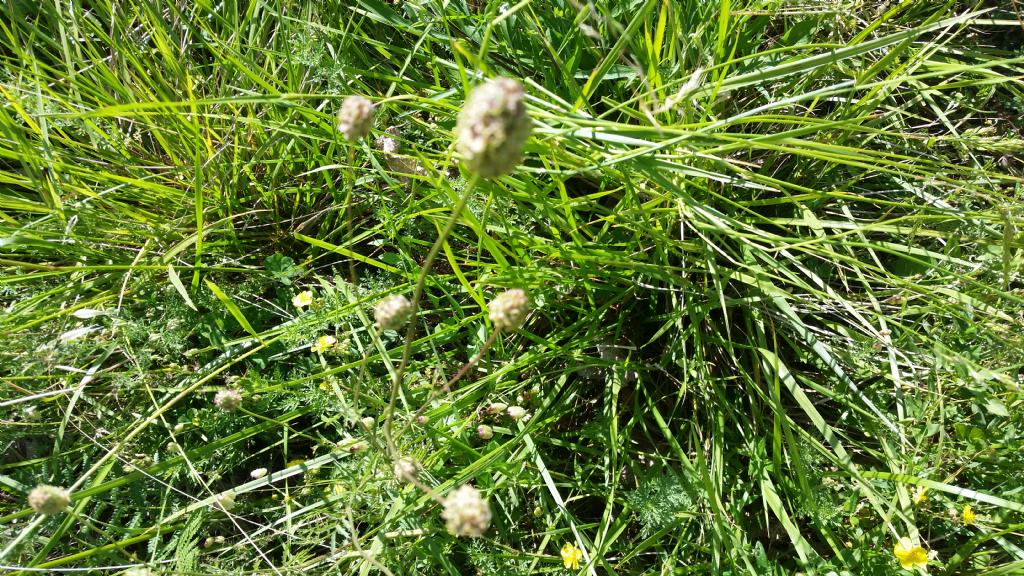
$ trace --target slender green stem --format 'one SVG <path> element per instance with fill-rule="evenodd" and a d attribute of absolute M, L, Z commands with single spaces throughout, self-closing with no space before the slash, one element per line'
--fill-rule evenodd
<path fill-rule="evenodd" d="M 440 250 L 457 223 L 463 211 L 479 180 L 479 176 L 473 175 L 466 186 L 445 227 L 435 241 L 421 267 L 411 302 L 411 317 L 406 333 L 401 361 L 393 379 L 383 429 L 386 442 L 389 452 L 393 457 L 397 457 L 394 443 L 391 433 L 392 421 L 399 388 L 403 382 L 404 373 L 410 359 L 412 343 L 415 336 L 416 318 L 426 279 Z"/>

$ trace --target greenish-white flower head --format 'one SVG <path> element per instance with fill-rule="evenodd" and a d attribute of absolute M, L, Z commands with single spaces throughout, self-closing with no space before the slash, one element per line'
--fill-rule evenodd
<path fill-rule="evenodd" d="M 46 515 L 56 515 L 65 511 L 69 505 L 70 501 L 70 492 L 64 488 L 48 485 L 39 485 L 30 492 L 28 496 L 28 504 L 35 512 Z"/>
<path fill-rule="evenodd" d="M 215 500 L 215 507 L 226 512 L 234 508 L 236 504 L 236 496 L 234 492 L 228 491 L 218 495 Z"/>
<path fill-rule="evenodd" d="M 394 473 L 396 478 L 401 482 L 406 483 L 414 481 L 419 473 L 420 467 L 418 463 L 414 459 L 406 457 L 397 460 L 394 465 Z"/>
<path fill-rule="evenodd" d="M 353 95 L 347 97 L 343 102 L 338 114 L 338 129 L 347 141 L 354 141 L 367 136 L 372 124 L 375 106 L 371 100 L 361 96 Z"/>
<path fill-rule="evenodd" d="M 473 90 L 460 112 L 455 129 L 456 149 L 470 171 L 483 178 L 495 178 L 511 173 L 522 160 L 524 145 L 531 132 L 531 122 L 525 106 L 524 90 L 520 82 L 507 78 L 497 78 L 480 85 Z"/>
<path fill-rule="evenodd" d="M 510 289 L 496 296 L 488 305 L 489 318 L 495 329 L 501 331 L 510 331 L 519 328 L 523 323 L 529 311 L 529 297 L 523 289 Z"/>
<path fill-rule="evenodd" d="M 402 295 L 390 295 L 377 303 L 374 309 L 374 315 L 377 326 L 382 330 L 396 330 L 404 325 L 410 318 L 412 311 L 412 303 Z"/>
<path fill-rule="evenodd" d="M 491 513 L 488 502 L 483 499 L 479 490 L 469 485 L 464 485 L 448 494 L 444 501 L 444 509 L 440 516 L 445 520 L 447 529 L 452 535 L 467 537 L 481 537 L 488 530 L 491 520 Z"/>
<path fill-rule="evenodd" d="M 242 402 L 242 396 L 237 390 L 227 389 L 223 389 L 218 391 L 214 398 L 214 404 L 220 409 L 224 411 L 233 411 L 239 408 Z"/>

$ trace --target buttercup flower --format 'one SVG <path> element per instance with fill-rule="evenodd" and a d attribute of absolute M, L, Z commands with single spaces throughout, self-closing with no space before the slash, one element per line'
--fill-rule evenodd
<path fill-rule="evenodd" d="M 374 308 L 374 315 L 377 326 L 382 330 L 396 330 L 401 327 L 409 320 L 412 310 L 412 304 L 403 295 L 392 295 L 385 298 L 376 304 Z"/>
<path fill-rule="evenodd" d="M 242 396 L 238 391 L 229 389 L 222 389 L 215 394 L 214 401 L 215 406 L 224 411 L 233 411 L 239 408 L 242 402 Z"/>
<path fill-rule="evenodd" d="M 469 485 L 463 485 L 448 495 L 444 501 L 444 509 L 440 515 L 446 522 L 446 526 L 450 534 L 457 536 L 478 537 L 483 535 L 489 527 L 491 519 L 491 512 L 488 504 L 481 496 L 480 491 Z"/>
<path fill-rule="evenodd" d="M 918 486 L 913 496 L 912 500 L 915 505 L 919 505 L 928 499 L 927 492 L 927 488 L 923 486 Z"/>
<path fill-rule="evenodd" d="M 326 335 L 318 338 L 316 342 L 311 346 L 310 350 L 321 354 L 333 349 L 337 344 L 337 340 L 334 336 Z"/>
<path fill-rule="evenodd" d="M 69 505 L 70 501 L 70 491 L 59 487 L 48 485 L 39 485 L 30 492 L 28 496 L 28 504 L 35 512 L 46 515 L 56 515 L 65 511 Z"/>
<path fill-rule="evenodd" d="M 976 519 L 976 514 L 973 510 L 972 506 L 969 504 L 964 506 L 962 513 L 962 520 L 965 525 L 970 525 L 974 523 Z"/>
<path fill-rule="evenodd" d="M 313 297 L 311 291 L 306 290 L 299 293 L 295 295 L 292 299 L 292 303 L 295 307 L 300 309 L 304 307 L 310 306 L 313 302 Z"/>
<path fill-rule="evenodd" d="M 338 114 L 338 129 L 347 140 L 354 141 L 364 137 L 368 134 L 372 123 L 374 111 L 374 104 L 366 98 L 358 95 L 347 96 L 343 102 Z"/>
<path fill-rule="evenodd" d="M 514 330 L 520 327 L 523 323 L 529 310 L 529 300 L 525 291 L 521 289 L 511 289 L 499 294 L 488 304 L 489 318 L 495 329 L 501 331 Z"/>
<path fill-rule="evenodd" d="M 579 561 L 583 559 L 583 553 L 582 549 L 578 548 L 572 543 L 566 543 L 561 550 L 561 555 L 565 569 L 579 570 Z"/>
<path fill-rule="evenodd" d="M 531 131 L 530 119 L 526 111 L 523 87 L 518 81 L 507 78 L 500 78 L 487 81 L 474 89 L 469 96 L 459 115 L 455 130 L 456 148 L 469 170 L 483 178 L 496 178 L 512 172 L 522 159 L 523 146 Z"/>
<path fill-rule="evenodd" d="M 928 560 L 928 555 L 924 548 L 915 544 L 909 537 L 901 537 L 894 547 L 893 553 L 903 569 L 912 570 L 915 568 L 926 568 Z"/>

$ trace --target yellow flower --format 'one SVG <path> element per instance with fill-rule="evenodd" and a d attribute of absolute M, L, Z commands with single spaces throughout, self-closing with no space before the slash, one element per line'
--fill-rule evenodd
<path fill-rule="evenodd" d="M 579 561 L 583 558 L 583 551 L 571 543 L 566 543 L 561 550 L 561 555 L 565 569 L 579 570 Z"/>
<path fill-rule="evenodd" d="M 969 525 L 973 523 L 976 519 L 976 515 L 972 508 L 970 504 L 964 506 L 962 513 L 962 518 L 965 525 Z"/>
<path fill-rule="evenodd" d="M 308 291 L 303 291 L 294 296 L 292 300 L 292 304 L 297 308 L 301 308 L 309 306 L 313 303 L 313 299 L 312 292 L 307 290 Z"/>
<path fill-rule="evenodd" d="M 309 348 L 314 352 L 323 353 L 334 348 L 337 344 L 337 341 L 335 337 L 329 335 L 318 337 L 318 340 Z"/>
<path fill-rule="evenodd" d="M 927 488 L 923 486 L 918 486 L 915 493 L 913 497 L 913 502 L 915 505 L 919 505 L 928 499 L 927 492 Z"/>
<path fill-rule="evenodd" d="M 926 551 L 920 545 L 916 545 L 909 537 L 901 537 L 894 547 L 893 553 L 903 569 L 910 570 L 917 568 L 924 568 L 927 566 L 928 556 Z"/>

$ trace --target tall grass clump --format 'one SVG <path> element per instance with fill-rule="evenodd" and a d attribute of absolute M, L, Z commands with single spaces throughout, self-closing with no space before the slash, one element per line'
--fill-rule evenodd
<path fill-rule="evenodd" d="M 1024 3 L 981 1 L 602 0 L 597 2 L 418 0 L 12 2 L 0 8 L 0 566 L 11 575 L 64 570 L 135 574 L 1015 574 L 1024 572 L 1024 409 L 1024 163 Z"/>

